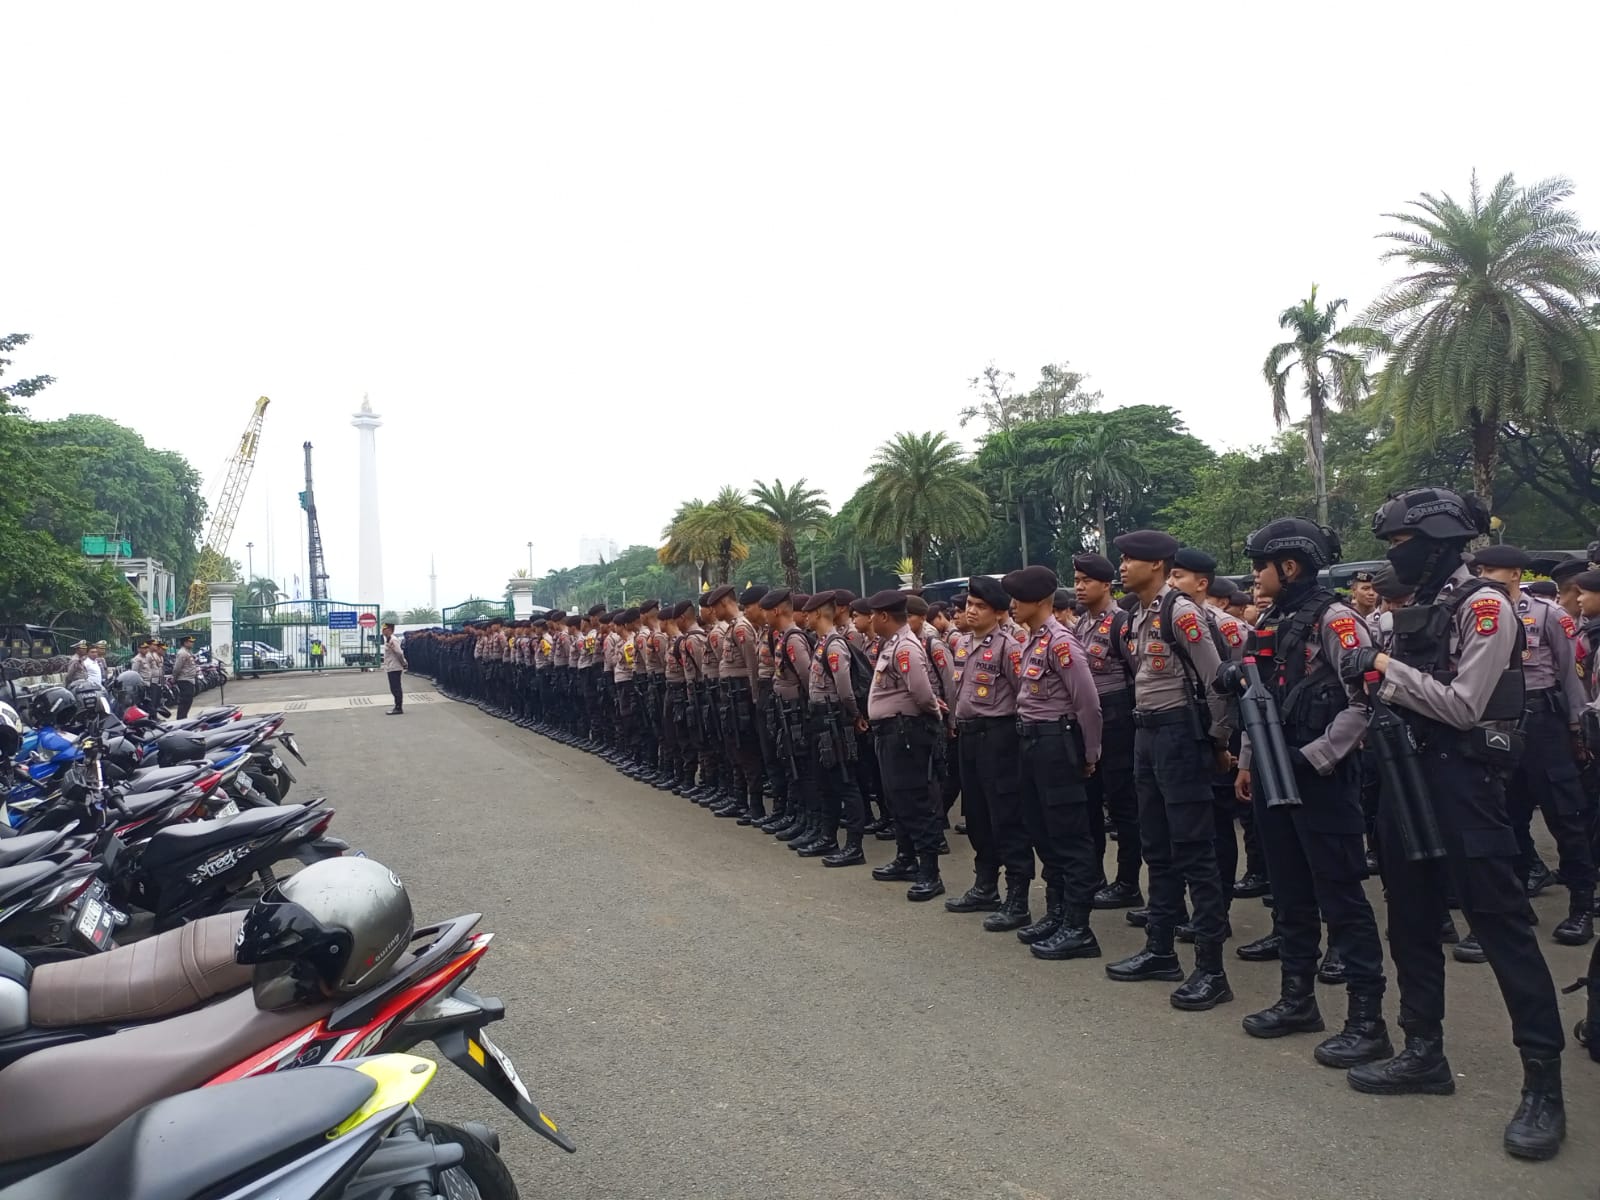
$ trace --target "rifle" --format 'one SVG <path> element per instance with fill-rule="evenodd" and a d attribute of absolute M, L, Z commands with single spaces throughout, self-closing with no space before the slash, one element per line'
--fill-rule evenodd
<path fill-rule="evenodd" d="M 781 700 L 774 696 L 770 701 L 771 707 L 769 711 L 775 722 L 773 729 L 777 754 L 786 761 L 790 780 L 799 779 L 797 755 L 803 752 L 803 729 L 797 738 L 794 722 L 798 712 L 798 702 Z"/>
<path fill-rule="evenodd" d="M 1218 693 L 1237 697 L 1241 719 L 1250 738 L 1252 755 L 1251 776 L 1258 778 L 1267 807 L 1301 806 L 1302 802 L 1294 776 L 1292 761 L 1275 699 L 1261 678 L 1255 656 L 1247 655 L 1241 663 L 1224 662 L 1219 666 L 1215 687 Z"/>
<path fill-rule="evenodd" d="M 1393 805 L 1402 851 L 1408 861 L 1418 862 L 1445 857 L 1446 853 L 1412 728 L 1379 698 L 1380 673 L 1371 670 L 1365 676 L 1371 715 L 1368 732 L 1383 791 Z"/>

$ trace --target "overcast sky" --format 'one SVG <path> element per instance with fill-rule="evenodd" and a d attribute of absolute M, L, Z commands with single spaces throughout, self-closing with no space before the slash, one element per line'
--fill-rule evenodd
<path fill-rule="evenodd" d="M 259 395 L 271 396 L 261 454 L 229 552 L 284 580 L 305 573 L 298 506 L 304 440 L 315 442 L 319 506 L 334 597 L 357 601 L 356 438 L 348 420 L 366 391 L 385 422 L 378 435 L 387 606 L 426 603 L 430 554 L 437 557 L 440 603 L 499 593 L 534 541 L 534 571 L 576 563 L 580 534 L 653 544 L 678 501 L 753 479 L 809 477 L 837 505 L 852 493 L 874 446 L 900 429 L 957 428 L 968 379 L 993 358 L 1027 385 L 1044 362 L 1068 359 L 1115 405 L 1170 402 L 1212 444 L 1246 446 L 1270 437 L 1270 402 L 1259 372 L 1280 312 L 1316 283 L 1360 309 L 1390 274 L 1377 260 L 1381 215 L 1425 190 L 1465 193 L 1469 174 L 1573 177 L 1581 214 L 1600 222 L 1600 151 L 1593 136 L 1592 80 L 1563 49 L 1597 45 L 1600 5 L 1125 5 L 393 4 L 8 5 L 0 51 L 5 177 L 0 331 L 34 334 L 15 369 L 60 380 L 29 406 L 38 417 L 101 412 L 186 455 L 213 483 Z"/>

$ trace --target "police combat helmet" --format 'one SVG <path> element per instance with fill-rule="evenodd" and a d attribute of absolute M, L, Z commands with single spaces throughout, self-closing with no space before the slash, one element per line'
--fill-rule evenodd
<path fill-rule="evenodd" d="M 1341 548 L 1337 533 L 1303 518 L 1287 517 L 1275 521 L 1249 534 L 1244 547 L 1245 556 L 1252 561 L 1271 560 L 1293 557 L 1303 559 L 1318 571 L 1339 562 Z"/>
<path fill-rule="evenodd" d="M 29 706 L 29 720 L 34 727 L 67 725 L 79 716 L 81 708 L 78 698 L 65 687 L 52 686 L 35 694 Z"/>
<path fill-rule="evenodd" d="M 277 1010 L 326 999 L 352 996 L 384 979 L 409 946 L 414 930 L 412 907 L 404 885 L 390 869 L 368 858 L 341 857 L 312 864 L 268 890 L 246 915 L 234 953 L 238 963 L 254 965 L 253 990 L 257 1009 Z"/>
<path fill-rule="evenodd" d="M 1444 488 L 1421 488 L 1391 496 L 1374 514 L 1371 527 L 1373 535 L 1380 540 L 1389 540 L 1403 532 L 1440 541 L 1465 541 L 1487 533 L 1489 529 L 1488 515 L 1477 497 L 1468 493 L 1466 497 Z"/>

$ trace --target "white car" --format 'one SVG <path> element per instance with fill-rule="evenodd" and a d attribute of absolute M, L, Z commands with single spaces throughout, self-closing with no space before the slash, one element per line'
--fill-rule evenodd
<path fill-rule="evenodd" d="M 245 641 L 237 644 L 236 651 L 240 670 L 246 672 L 275 671 L 287 670 L 292 664 L 292 657 L 287 653 L 259 641 Z"/>

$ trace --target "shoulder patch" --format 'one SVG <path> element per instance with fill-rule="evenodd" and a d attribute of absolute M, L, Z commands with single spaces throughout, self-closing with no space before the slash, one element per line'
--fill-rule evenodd
<path fill-rule="evenodd" d="M 1240 623 L 1236 621 L 1230 621 L 1222 626 L 1225 638 L 1230 645 L 1239 646 L 1243 644 L 1244 636 Z"/>
<path fill-rule="evenodd" d="M 827 657 L 828 668 L 832 671 L 837 671 L 840 659 L 838 651 L 829 651 Z"/>
<path fill-rule="evenodd" d="M 1334 618 L 1329 623 L 1329 628 L 1337 637 L 1342 648 L 1347 649 L 1354 649 L 1358 647 L 1358 639 L 1356 631 L 1356 618 L 1348 616 Z"/>
<path fill-rule="evenodd" d="M 1575 623 L 1572 617 L 1564 612 L 1562 612 L 1559 617 L 1561 627 L 1569 639 L 1576 637 L 1578 631 Z"/>
<path fill-rule="evenodd" d="M 942 669 L 946 666 L 946 659 L 944 650 L 936 644 L 932 652 L 933 660 L 936 666 Z"/>
<path fill-rule="evenodd" d="M 1178 631 L 1182 633 L 1189 642 L 1200 642 L 1202 635 L 1198 616 L 1192 612 L 1185 612 L 1176 618 L 1175 625 Z"/>
<path fill-rule="evenodd" d="M 1501 601 L 1492 597 L 1483 597 L 1470 601 L 1470 612 L 1475 632 L 1480 636 L 1491 636 L 1497 631 L 1501 608 Z"/>
<path fill-rule="evenodd" d="M 1022 655 L 1020 650 L 1012 650 L 1009 655 L 1011 666 L 1014 674 L 1020 673 L 1022 660 Z"/>
<path fill-rule="evenodd" d="M 1055 643 L 1054 650 L 1059 666 L 1064 668 L 1071 665 L 1072 659 L 1070 642 L 1064 639 Z"/>
<path fill-rule="evenodd" d="M 745 630 L 741 627 L 736 627 L 734 633 L 737 641 L 742 644 L 746 639 L 746 635 Z"/>
<path fill-rule="evenodd" d="M 911 663 L 911 657 L 908 648 L 902 647 L 896 653 L 896 665 L 902 674 L 909 674 Z"/>

